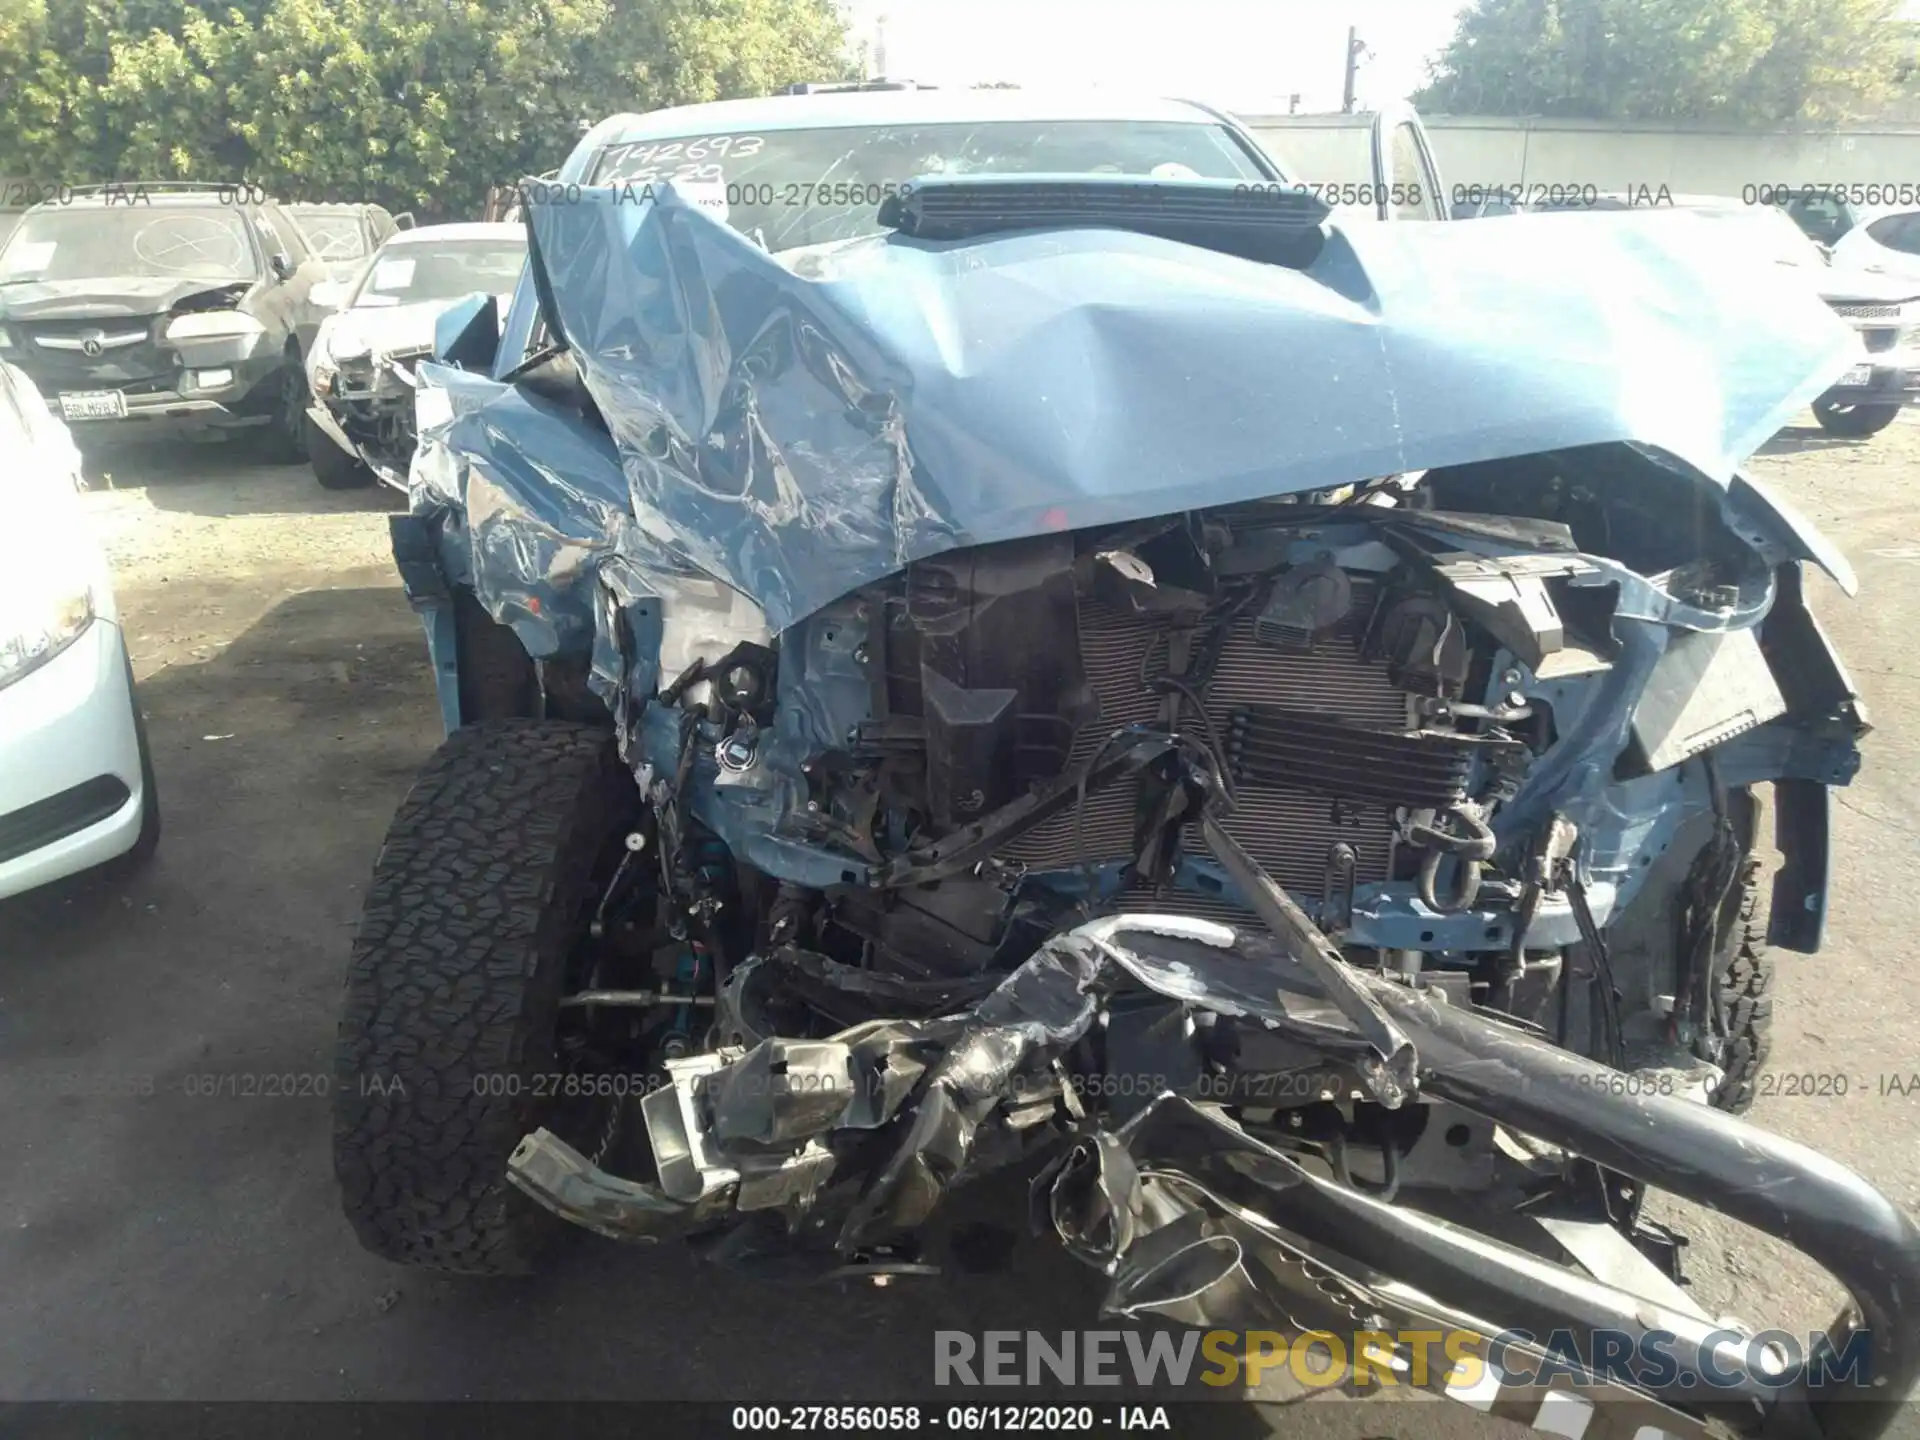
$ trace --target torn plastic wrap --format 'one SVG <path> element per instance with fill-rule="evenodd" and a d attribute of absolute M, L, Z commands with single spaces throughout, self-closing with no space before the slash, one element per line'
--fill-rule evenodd
<path fill-rule="evenodd" d="M 904 1235 L 921 1225 L 947 1188 L 973 1167 L 978 1131 L 989 1122 L 1001 1127 L 1030 1098 L 1049 1116 L 1058 1090 L 1047 1065 L 1089 1030 L 1097 1009 L 1090 988 L 1107 961 L 1100 949 L 1073 935 L 1058 936 L 971 1007 L 943 1018 L 868 1023 L 816 1042 L 763 1038 L 753 1046 L 668 1063 L 674 1083 L 646 1097 L 644 1108 L 659 1184 L 641 1187 L 643 1202 L 624 1208 L 615 1195 L 593 1195 L 584 1160 L 546 1131 L 535 1132 L 517 1150 L 509 1168 L 515 1183 L 577 1222 L 616 1236 L 653 1238 L 686 1231 L 733 1202 L 744 1212 L 774 1207 L 761 1203 L 775 1175 L 780 1202 L 799 1214 L 816 1209 L 827 1186 L 841 1187 L 833 1249 L 850 1252 Z M 863 1146 L 851 1152 L 841 1142 L 883 1130 L 889 1143 L 877 1158 Z M 758 960 L 735 973 L 733 989 L 751 985 Z M 740 1005 L 737 992 L 725 998 L 729 1015 Z"/>
<path fill-rule="evenodd" d="M 1613 1073 L 1512 1023 L 1361 972 L 1360 979 L 1418 1046 L 1425 1095 L 1786 1240 L 1840 1279 L 1856 1307 L 1835 1323 L 1834 1344 L 1868 1347 L 1873 1389 L 1819 1393 L 1755 1376 L 1757 1347 L 1686 1299 L 1654 1300 L 1541 1258 L 1540 1254 L 1362 1191 L 1245 1130 L 1224 1096 L 1232 1079 L 1300 1066 L 1331 1075 L 1362 1046 L 1308 968 L 1267 937 L 1188 917 L 1122 915 L 1057 934 L 975 1006 L 931 1019 L 876 1019 L 823 1040 L 776 1039 L 669 1063 L 673 1083 L 641 1102 L 659 1178 L 645 1185 L 606 1174 L 544 1129 L 525 1138 L 509 1165 L 513 1183 L 553 1210 L 608 1235 L 645 1239 L 731 1226 L 715 1253 L 731 1260 L 812 1253 L 827 1277 L 914 1235 L 953 1188 L 1050 1141 L 1055 1153 L 1032 1183 L 1032 1220 L 1108 1278 L 1107 1313 L 1234 1328 L 1571 1333 L 1578 1336 L 1660 1334 L 1674 1363 L 1657 1378 L 1615 1388 L 1625 1415 L 1675 1436 L 1706 1436 L 1700 1413 L 1731 1420 L 1736 1434 L 1877 1435 L 1920 1369 L 1920 1230 L 1855 1175 L 1797 1144 L 1690 1101 L 1597 1083 Z M 1804 1407 L 1814 1429 L 1752 1427 L 1770 1412 Z"/>

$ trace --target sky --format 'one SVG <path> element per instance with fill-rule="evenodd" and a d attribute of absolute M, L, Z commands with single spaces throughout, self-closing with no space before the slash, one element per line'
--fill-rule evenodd
<path fill-rule="evenodd" d="M 1425 81 L 1427 63 L 1450 39 L 1461 0 L 852 0 L 853 34 L 872 36 L 877 18 L 885 15 L 886 67 L 893 77 L 950 85 L 1002 80 L 1026 85 L 1094 86 L 1186 96 L 1250 113 L 1286 111 L 1290 94 L 1299 94 L 1301 111 L 1339 110 L 1347 28 L 1355 25 L 1370 53 L 1361 63 L 1356 88 L 1360 109 L 1403 98 Z"/>
<path fill-rule="evenodd" d="M 874 36 L 876 18 L 885 15 L 886 67 L 893 77 L 952 85 L 1003 80 L 1027 85 L 1099 86 L 1200 99 L 1246 113 L 1286 112 L 1291 94 L 1299 94 L 1302 112 L 1339 110 L 1347 29 L 1354 25 L 1369 51 L 1359 70 L 1355 95 L 1361 109 L 1404 98 L 1426 81 L 1428 63 L 1446 45 L 1465 0 L 846 0 L 855 36 Z M 1920 0 L 1903 0 L 1902 17 L 1920 22 Z"/>

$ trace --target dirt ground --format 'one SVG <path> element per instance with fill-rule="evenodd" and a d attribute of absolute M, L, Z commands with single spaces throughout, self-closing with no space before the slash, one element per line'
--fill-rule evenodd
<path fill-rule="evenodd" d="M 109 545 L 157 765 L 166 829 L 156 865 L 120 889 L 85 880 L 0 905 L 0 1125 L 10 1160 L 0 1171 L 0 1398 L 910 1400 L 932 1392 L 932 1331 L 1091 1326 L 1099 1278 L 1048 1250 L 1022 1251 L 1015 1270 L 934 1287 L 786 1292 L 735 1279 L 680 1254 L 587 1242 L 537 1282 L 461 1282 L 395 1270 L 359 1251 L 339 1213 L 329 1162 L 326 1086 L 337 993 L 363 885 L 390 813 L 439 735 L 423 643 L 386 556 L 387 495 L 324 493 L 303 468 L 254 468 L 217 449 L 186 446 L 103 457 L 91 508 Z M 1823 955 L 1783 958 L 1773 1076 L 1844 1072 L 1844 1098 L 1761 1097 L 1759 1123 L 1816 1145 L 1920 1212 L 1920 1096 L 1881 1095 L 1880 1076 L 1920 1074 L 1915 990 L 1898 977 L 1900 937 L 1920 933 L 1920 733 L 1906 712 L 1920 695 L 1920 537 L 1914 494 L 1920 423 L 1903 423 L 1869 443 L 1835 442 L 1810 428 L 1786 431 L 1758 464 L 1854 559 L 1863 587 L 1854 603 L 1819 581 L 1815 600 L 1878 720 L 1864 775 L 1841 801 L 1832 925 Z M 1825 1278 L 1744 1232 L 1695 1222 L 1691 1267 L 1710 1306 L 1790 1328 L 1827 1322 L 1834 1302 Z M 1283 1434 L 1469 1436 L 1493 1433 L 1459 1407 L 1341 1405 L 1278 1417 Z M 287 1099 L 235 1093 L 260 1076 L 290 1077 Z"/>

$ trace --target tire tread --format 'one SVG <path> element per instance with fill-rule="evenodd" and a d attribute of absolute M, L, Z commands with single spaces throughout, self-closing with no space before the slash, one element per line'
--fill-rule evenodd
<path fill-rule="evenodd" d="M 505 1159 L 539 1118 L 533 1097 L 482 1094 L 475 1083 L 484 1074 L 528 1075 L 554 1066 L 552 1031 L 565 965 L 578 934 L 595 856 L 614 827 L 626 821 L 633 786 L 605 729 L 557 722 L 508 720 L 458 729 L 435 753 L 398 809 L 376 863 L 351 957 L 337 1042 L 333 1091 L 335 1168 L 347 1217 L 365 1248 L 392 1261 L 465 1275 L 526 1273 L 565 1227 L 506 1182 Z"/>
<path fill-rule="evenodd" d="M 1774 957 L 1767 943 L 1767 916 L 1763 913 L 1759 863 L 1749 859 L 1742 868 L 1740 904 L 1724 967 L 1716 967 L 1716 1010 L 1724 1017 L 1725 1037 L 1722 1064 L 1724 1079 L 1713 1095 L 1714 1105 L 1731 1113 L 1746 1113 L 1754 1102 L 1760 1076 L 1770 1055 L 1773 1006 Z"/>

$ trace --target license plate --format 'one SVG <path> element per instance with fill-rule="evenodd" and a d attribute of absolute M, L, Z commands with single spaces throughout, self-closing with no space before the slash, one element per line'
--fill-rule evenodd
<path fill-rule="evenodd" d="M 1855 365 L 1850 368 L 1841 379 L 1840 384 L 1846 386 L 1863 386 L 1871 383 L 1873 371 L 1871 365 Z"/>
<path fill-rule="evenodd" d="M 79 420 L 126 418 L 127 413 L 125 398 L 121 391 L 62 392 L 58 397 L 63 419 L 68 421 Z"/>

